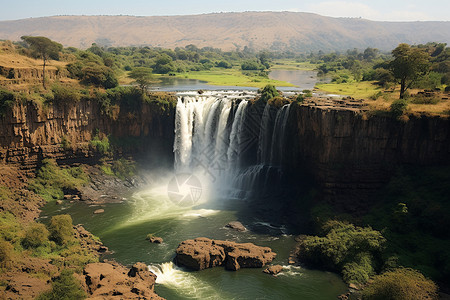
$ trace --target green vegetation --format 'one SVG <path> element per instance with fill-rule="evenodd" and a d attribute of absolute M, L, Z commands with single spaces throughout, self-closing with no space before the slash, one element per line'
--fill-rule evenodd
<path fill-rule="evenodd" d="M 392 51 L 394 59 L 390 62 L 390 67 L 395 78 L 400 81 L 400 99 L 403 99 L 406 91 L 420 78 L 429 72 L 431 56 L 424 49 L 411 47 L 407 44 L 401 44 Z"/>
<path fill-rule="evenodd" d="M 143 94 L 147 89 L 150 83 L 153 78 L 152 73 L 152 68 L 138 67 L 131 71 L 128 76 L 136 81 L 136 82 L 141 90 Z"/>
<path fill-rule="evenodd" d="M 438 299 L 437 288 L 433 281 L 427 279 L 420 273 L 414 270 L 405 268 L 400 268 L 398 269 L 390 270 L 380 275 L 375 276 L 370 284 L 363 290 L 362 299 L 367 300 L 380 300 L 384 299 L 401 300 Z"/>
<path fill-rule="evenodd" d="M 180 73 L 175 76 L 182 78 L 195 79 L 208 82 L 210 84 L 214 85 L 237 86 L 262 87 L 268 84 L 279 86 L 293 86 L 292 84 L 285 82 L 274 80 L 268 78 L 267 73 L 256 72 L 252 71 L 245 71 L 243 72 L 235 68 L 231 69 L 225 69 L 213 68 L 206 71 L 191 71 L 187 73 Z"/>
<path fill-rule="evenodd" d="M 7 109 L 12 107 L 16 102 L 17 97 L 15 93 L 9 91 L 2 88 L 0 88 L 0 117 L 4 117 L 7 110 Z"/>
<path fill-rule="evenodd" d="M 125 159 L 126 158 L 120 158 L 120 159 L 113 161 L 112 164 L 106 164 L 106 163 L 101 166 L 101 170 L 107 175 L 115 176 L 123 180 L 128 179 L 132 177 L 136 174 L 136 166 L 134 161 Z"/>
<path fill-rule="evenodd" d="M 97 133 L 92 139 L 90 142 L 90 146 L 102 155 L 107 155 L 110 151 L 111 149 L 108 137 L 105 135 L 104 134 L 102 138 L 99 137 L 101 136 Z"/>
<path fill-rule="evenodd" d="M 34 180 L 30 184 L 29 188 L 48 201 L 51 201 L 57 199 L 63 199 L 64 193 L 73 191 L 73 190 L 87 182 L 87 177 L 82 167 L 60 168 L 54 160 L 44 159 L 41 166 L 38 171 Z"/>
<path fill-rule="evenodd" d="M 24 237 L 22 241 L 22 245 L 26 248 L 36 248 L 43 245 L 48 239 L 50 235 L 49 231 L 47 229 L 44 224 L 38 223 L 32 223 L 28 225 L 28 226 L 25 230 L 25 232 Z"/>
<path fill-rule="evenodd" d="M 7 268 L 11 266 L 12 264 L 14 254 L 13 250 L 13 246 L 9 242 L 2 240 L 0 240 L 0 268 Z"/>
<path fill-rule="evenodd" d="M 52 217 L 48 226 L 48 230 L 50 234 L 50 239 L 54 241 L 59 245 L 65 245 L 73 240 L 73 231 L 72 218 L 68 215 L 58 215 Z"/>
<path fill-rule="evenodd" d="M 54 59 L 58 59 L 59 53 L 62 49 L 62 45 L 56 42 L 52 41 L 46 37 L 38 36 L 23 36 L 20 38 L 29 45 L 31 52 L 33 56 L 42 58 L 43 62 L 43 72 L 42 81 L 44 89 L 46 88 L 45 79 L 45 69 L 47 61 L 52 58 Z"/>
<path fill-rule="evenodd" d="M 408 104 L 407 101 L 402 98 L 397 100 L 396 100 L 391 104 L 390 111 L 393 116 L 397 118 L 404 114 L 406 112 Z"/>
<path fill-rule="evenodd" d="M 302 261 L 327 269 L 342 272 L 345 282 L 362 283 L 367 282 L 370 276 L 374 274 L 374 270 L 378 267 L 379 261 L 385 240 L 381 233 L 369 227 L 359 227 L 343 222 L 331 220 L 324 223 L 322 227 L 324 237 L 310 236 L 304 237 L 301 243 L 301 249 L 299 254 Z"/>
<path fill-rule="evenodd" d="M 86 294 L 81 288 L 79 281 L 73 276 L 73 272 L 69 270 L 64 269 L 61 273 L 52 283 L 52 288 L 51 290 L 40 295 L 37 299 L 40 300 L 77 300 L 86 298 Z"/>

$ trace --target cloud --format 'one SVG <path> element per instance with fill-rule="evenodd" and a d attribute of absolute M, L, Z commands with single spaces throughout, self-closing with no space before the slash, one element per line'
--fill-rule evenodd
<path fill-rule="evenodd" d="M 308 10 L 312 12 L 327 16 L 336 17 L 359 17 L 371 20 L 384 21 L 408 21 L 431 20 L 430 16 L 420 11 L 414 11 L 415 7 L 410 5 L 407 9 L 409 10 L 395 11 L 391 11 L 387 13 L 384 13 L 378 10 L 374 9 L 368 5 L 356 2 L 344 1 L 326 1 L 309 5 Z"/>

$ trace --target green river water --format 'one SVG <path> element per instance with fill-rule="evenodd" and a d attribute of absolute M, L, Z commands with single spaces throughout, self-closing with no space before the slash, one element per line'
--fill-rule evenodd
<path fill-rule="evenodd" d="M 102 214 L 92 214 L 98 207 L 80 203 L 65 203 L 59 206 L 51 203 L 45 207 L 42 215 L 44 219 L 57 214 L 67 213 L 71 215 L 75 224 L 82 224 L 95 235 L 113 252 L 106 257 L 112 258 L 126 265 L 141 261 L 149 265 L 151 270 L 158 275 L 155 291 L 161 296 L 169 299 L 335 299 L 340 294 L 346 291 L 346 286 L 336 274 L 287 265 L 289 254 L 294 244 L 294 237 L 286 233 L 286 229 L 268 224 L 247 212 L 243 201 L 224 199 L 215 199 L 205 193 L 200 204 L 194 207 L 179 207 L 170 200 L 167 194 L 167 185 L 162 184 L 147 187 L 131 195 L 123 195 L 124 202 L 101 205 L 106 211 Z M 277 257 L 273 263 L 285 266 L 285 270 L 276 277 L 262 273 L 262 269 L 242 269 L 236 272 L 227 271 L 220 267 L 196 272 L 188 271 L 174 266 L 172 262 L 176 248 L 181 241 L 197 237 L 204 237 L 242 242 L 251 242 L 257 245 L 270 247 L 277 253 Z M 251 229 L 244 232 L 237 232 L 224 227 L 229 221 L 238 220 Z M 164 239 L 164 244 L 151 244 L 145 238 L 149 232 Z"/>

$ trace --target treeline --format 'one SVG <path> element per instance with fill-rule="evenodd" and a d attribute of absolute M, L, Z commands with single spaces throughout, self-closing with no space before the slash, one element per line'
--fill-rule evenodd
<path fill-rule="evenodd" d="M 384 53 L 374 48 L 366 48 L 363 52 L 357 49 L 349 50 L 345 53 L 334 52 L 326 54 L 320 51 L 317 53 L 312 53 L 308 56 L 301 59 L 317 65 L 318 75 L 326 75 L 332 77 L 332 82 L 343 83 L 357 81 L 376 81 L 380 86 L 388 87 L 397 80 L 392 62 L 396 57 L 395 48 L 391 53 Z M 410 87 L 414 88 L 429 89 L 434 89 L 450 85 L 450 48 L 444 43 L 431 42 L 431 43 L 410 46 L 409 54 L 413 56 L 421 52 L 428 65 L 426 71 L 419 79 L 418 77 Z M 414 63 L 410 68 L 414 68 Z"/>

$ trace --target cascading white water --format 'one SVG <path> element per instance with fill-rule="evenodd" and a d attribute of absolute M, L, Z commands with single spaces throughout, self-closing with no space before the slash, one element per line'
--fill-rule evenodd
<path fill-rule="evenodd" d="M 259 135 L 255 141 L 257 149 L 255 156 L 258 165 L 241 170 L 241 157 L 245 147 L 248 152 L 248 145 L 243 145 L 249 140 L 245 135 L 245 126 L 254 126 L 255 122 L 247 124 L 249 104 L 248 98 L 255 97 L 253 94 L 242 97 L 237 93 L 229 93 L 220 92 L 205 95 L 185 94 L 179 96 L 176 109 L 174 153 L 175 151 L 175 168 L 177 172 L 190 172 L 206 174 L 212 182 L 220 183 L 217 187 L 228 192 L 235 190 L 247 191 L 259 184 L 268 184 L 270 176 L 276 176 L 280 171 L 276 169 L 282 162 L 282 157 L 285 141 L 285 133 L 290 105 L 286 105 L 277 111 L 275 120 L 272 119 L 275 113 L 273 106 L 267 104 L 264 109 L 257 131 Z M 238 191 L 235 195 L 247 195 Z M 264 176 L 263 181 L 258 177 Z"/>
<path fill-rule="evenodd" d="M 273 165 L 280 165 L 282 162 L 282 158 L 286 135 L 285 134 L 286 127 L 289 114 L 290 104 L 286 104 L 277 113 L 272 138 L 272 142 L 270 158 L 270 163 Z"/>

